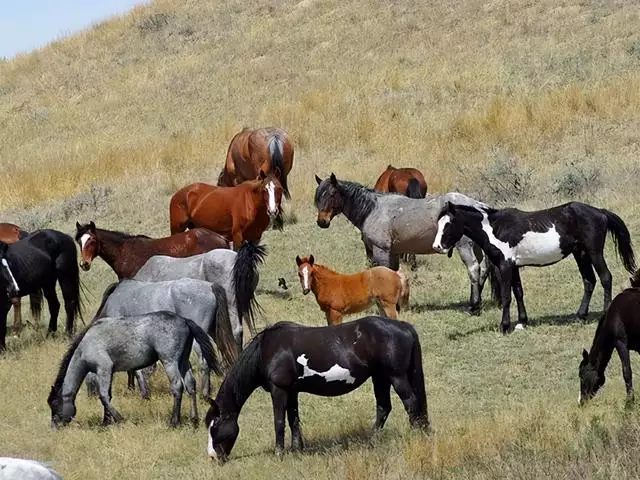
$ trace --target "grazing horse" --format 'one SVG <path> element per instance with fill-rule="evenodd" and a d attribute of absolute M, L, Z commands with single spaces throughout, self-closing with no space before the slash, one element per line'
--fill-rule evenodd
<path fill-rule="evenodd" d="M 143 235 L 129 235 L 124 233 L 96 228 L 92 220 L 89 224 L 81 225 L 77 222 L 75 238 L 81 249 L 81 260 L 80 265 L 83 270 L 88 271 L 94 258 L 99 256 L 113 269 L 119 279 L 132 278 L 150 257 L 157 255 L 166 255 L 174 257 L 186 257 L 207 252 L 211 250 L 222 248 L 229 248 L 229 244 L 223 236 L 204 228 L 198 228 L 159 239 L 153 239 Z"/>
<path fill-rule="evenodd" d="M 224 167 L 219 176 L 218 186 L 235 186 L 245 181 L 257 179 L 261 171 L 267 175 L 279 169 L 281 173 L 281 181 L 285 197 L 290 198 L 287 179 L 293 165 L 294 150 L 287 133 L 282 129 L 275 127 L 254 129 L 245 128 L 234 136 L 229 146 Z"/>
<path fill-rule="evenodd" d="M 599 389 L 605 382 L 605 370 L 611 358 L 614 349 L 618 352 L 622 365 L 622 371 L 627 393 L 627 402 L 632 402 L 634 398 L 630 357 L 629 350 L 640 352 L 640 288 L 627 288 L 614 298 L 609 308 L 599 321 L 590 351 L 583 350 L 583 357 L 579 367 L 580 389 L 579 401 L 581 405 L 594 396 Z"/>
<path fill-rule="evenodd" d="M 437 231 L 439 214 L 449 200 L 478 206 L 484 204 L 462 194 L 454 192 L 436 196 L 431 194 L 425 199 L 414 199 L 399 195 L 381 194 L 355 182 L 341 181 L 332 173 L 329 178 L 322 180 L 316 175 L 315 205 L 318 211 L 317 224 L 322 228 L 328 228 L 333 217 L 343 213 L 352 224 L 361 231 L 368 257 L 374 265 L 382 265 L 398 271 L 400 255 L 412 253 L 417 254 L 432 254 L 437 252 L 431 247 Z M 467 269 L 471 283 L 470 314 L 479 314 L 481 310 L 481 293 L 486 279 L 490 271 L 487 260 L 480 249 L 475 247 L 470 239 L 462 237 L 456 246 L 461 258 Z"/>
<path fill-rule="evenodd" d="M 0 223 L 0 242 L 8 244 L 12 244 L 24 238 L 30 233 L 11 223 Z M 14 321 L 12 330 L 14 334 L 18 334 L 22 327 L 21 308 L 21 300 L 19 296 L 11 299 L 14 310 Z"/>
<path fill-rule="evenodd" d="M 342 323 L 343 314 L 357 313 L 367 308 L 375 302 L 378 307 L 380 315 L 393 319 L 397 319 L 397 311 L 408 307 L 409 295 L 409 286 L 404 273 L 394 271 L 386 267 L 374 267 L 363 272 L 349 275 L 338 273 L 322 265 L 315 264 L 313 255 L 301 258 L 297 255 L 298 274 L 304 295 L 313 292 L 320 307 L 325 314 L 329 325 L 337 325 Z"/>
<path fill-rule="evenodd" d="M 420 341 L 415 329 L 409 323 L 371 316 L 339 325 L 323 327 L 308 327 L 289 322 L 280 322 L 259 333 L 245 349 L 224 380 L 206 416 L 208 428 L 208 452 L 211 457 L 224 461 L 230 453 L 239 433 L 238 418 L 242 407 L 256 388 L 261 387 L 271 394 L 274 415 L 276 454 L 284 450 L 285 412 L 291 429 L 293 450 L 302 451 L 303 444 L 298 413 L 298 393 L 304 392 L 322 396 L 340 396 L 355 390 L 371 377 L 373 382 L 376 404 L 375 429 L 382 429 L 391 410 L 390 387 L 394 388 L 406 410 L 412 427 L 429 429 L 429 422 Z"/>
<path fill-rule="evenodd" d="M 207 334 L 194 322 L 171 313 L 161 311 L 135 316 L 107 317 L 95 320 L 75 339 L 62 359 L 57 376 L 51 390 L 47 401 L 51 411 L 53 428 L 60 427 L 69 423 L 76 414 L 75 398 L 82 382 L 89 372 L 97 375 L 100 399 L 104 409 L 103 425 L 121 421 L 123 417 L 111 404 L 111 385 L 114 372 L 145 368 L 160 360 L 169 379 L 175 404 L 169 422 L 172 427 L 179 425 L 183 386 L 192 399 L 191 420 L 194 425 L 198 425 L 197 404 L 195 390 L 195 380 L 192 374 L 189 357 L 194 339 L 198 344 L 210 369 L 221 374 L 215 353 Z"/>
<path fill-rule="evenodd" d="M 33 460 L 8 457 L 0 457 L 0 480 L 62 480 L 61 476 L 49 466 Z"/>
<path fill-rule="evenodd" d="M 276 169 L 275 174 L 266 175 L 261 170 L 257 180 L 248 181 L 233 187 L 218 187 L 202 183 L 191 184 L 181 189 L 172 196 L 170 203 L 170 226 L 172 235 L 181 232 L 188 228 L 201 227 L 207 228 L 220 234 L 232 241 L 234 250 L 238 250 L 244 241 L 259 242 L 263 233 L 272 221 L 277 228 L 282 228 L 282 217 L 281 202 L 283 190 L 279 180 L 280 170 Z"/>
<path fill-rule="evenodd" d="M 503 335 L 510 331 L 510 308 L 512 288 L 517 303 L 518 311 L 517 329 L 524 328 L 528 320 L 523 299 L 523 290 L 518 268 L 525 266 L 545 266 L 553 264 L 573 253 L 584 283 L 584 295 L 577 313 L 578 318 L 586 318 L 596 280 L 593 270 L 597 272 L 604 290 L 604 312 L 611 302 L 612 277 L 604 259 L 603 252 L 607 231 L 612 234 L 618 254 L 628 272 L 635 271 L 635 260 L 629 232 L 623 221 L 615 213 L 578 202 L 571 202 L 550 209 L 526 212 L 511 208 L 498 210 L 480 206 L 465 206 L 448 203 L 438 219 L 438 232 L 432 246 L 436 250 L 445 254 L 464 234 L 479 245 L 500 272 L 503 312 L 501 324 Z"/>
<path fill-rule="evenodd" d="M 34 232 L 23 239 L 11 245 L 0 242 L 0 287 L 4 288 L 8 295 L 0 295 L 0 351 L 5 350 L 6 324 L 6 316 L 10 307 L 9 298 L 30 295 L 31 312 L 37 323 L 40 321 L 42 294 L 47 299 L 50 315 L 48 331 L 51 333 L 57 331 L 57 319 L 60 307 L 56 292 L 56 282 L 59 282 L 65 304 L 66 320 L 66 331 L 68 336 L 72 335 L 76 316 L 81 316 L 80 285 L 76 247 L 71 237 L 59 231 L 46 229 Z"/>

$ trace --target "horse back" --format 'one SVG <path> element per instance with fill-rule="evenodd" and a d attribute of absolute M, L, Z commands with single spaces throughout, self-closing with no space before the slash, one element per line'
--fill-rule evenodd
<path fill-rule="evenodd" d="M 602 331 L 598 333 L 613 342 L 617 339 L 621 339 L 627 343 L 629 349 L 640 352 L 640 288 L 627 288 L 613 299 L 604 319 L 604 323 L 601 328 Z"/>
<path fill-rule="evenodd" d="M 16 225 L 11 223 L 0 223 L 0 241 L 7 244 L 11 244 L 16 242 L 25 237 L 28 236 L 28 232 L 25 231 Z"/>

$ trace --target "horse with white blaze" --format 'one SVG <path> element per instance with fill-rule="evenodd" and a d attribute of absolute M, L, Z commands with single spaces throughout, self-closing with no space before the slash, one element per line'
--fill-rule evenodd
<path fill-rule="evenodd" d="M 501 326 L 504 335 L 510 331 L 510 305 L 512 288 L 517 303 L 518 311 L 518 322 L 516 329 L 524 328 L 528 320 L 523 299 L 523 290 L 518 268 L 525 266 L 545 266 L 553 264 L 572 254 L 577 264 L 584 283 L 584 294 L 577 314 L 578 318 L 586 318 L 596 281 L 594 268 L 604 289 L 604 312 L 608 309 L 611 299 L 612 277 L 604 258 L 603 251 L 607 232 L 611 232 L 618 255 L 627 271 L 634 272 L 636 267 L 629 230 L 621 218 L 612 212 L 577 202 L 572 202 L 543 210 L 528 212 L 510 208 L 500 210 L 476 206 L 466 206 L 448 203 L 440 214 L 437 233 L 433 245 L 433 249 L 446 254 L 464 234 L 477 243 L 500 272 L 503 312 Z"/>

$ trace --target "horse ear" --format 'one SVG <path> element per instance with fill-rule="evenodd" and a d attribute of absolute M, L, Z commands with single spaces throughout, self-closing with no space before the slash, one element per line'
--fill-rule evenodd
<path fill-rule="evenodd" d="M 331 173 L 330 177 L 330 181 L 333 186 L 337 185 L 337 179 L 334 173 Z"/>
<path fill-rule="evenodd" d="M 322 180 L 316 173 L 315 178 L 317 183 L 319 186 L 322 182 Z"/>
<path fill-rule="evenodd" d="M 297 254 L 296 258 L 296 262 L 299 267 L 302 263 L 302 260 L 301 259 Z"/>
<path fill-rule="evenodd" d="M 447 257 L 450 258 L 451 258 L 453 254 L 453 250 L 455 249 L 451 248 L 450 248 L 447 254 Z"/>
<path fill-rule="evenodd" d="M 80 226 L 79 222 L 76 221 L 76 230 L 79 231 L 81 227 L 81 224 Z"/>
<path fill-rule="evenodd" d="M 258 175 L 258 179 L 260 180 L 264 180 L 266 177 L 265 172 L 262 170 L 261 169 Z"/>
<path fill-rule="evenodd" d="M 586 349 L 583 349 L 582 356 L 583 356 L 583 360 L 588 361 L 589 359 L 589 354 Z"/>
<path fill-rule="evenodd" d="M 213 415 L 219 415 L 220 412 L 219 407 L 215 401 L 209 397 L 208 396 L 207 400 L 212 410 Z"/>
<path fill-rule="evenodd" d="M 279 167 L 276 167 L 273 173 L 276 178 L 280 180 L 281 178 L 281 171 Z"/>
<path fill-rule="evenodd" d="M 447 203 L 446 211 L 450 213 L 455 213 L 455 204 L 449 201 Z"/>
<path fill-rule="evenodd" d="M 312 266 L 314 263 L 314 256 L 311 254 L 309 258 L 309 262 Z"/>
<path fill-rule="evenodd" d="M 90 226 L 90 231 L 95 232 L 96 228 L 95 223 L 92 221 L 90 221 L 89 228 Z"/>

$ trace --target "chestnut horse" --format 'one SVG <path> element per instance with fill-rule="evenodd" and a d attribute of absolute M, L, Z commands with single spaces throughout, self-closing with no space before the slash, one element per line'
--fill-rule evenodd
<path fill-rule="evenodd" d="M 199 183 L 187 185 L 174 194 L 170 202 L 170 226 L 172 235 L 188 228 L 205 227 L 222 235 L 233 242 L 233 248 L 237 251 L 244 241 L 259 242 L 263 233 L 273 219 L 276 228 L 281 228 L 281 204 L 283 189 L 279 180 L 280 171 L 277 167 L 275 172 L 267 175 L 261 170 L 258 175 L 258 179 L 247 181 L 233 187 L 222 187 Z"/>
<path fill-rule="evenodd" d="M 308 257 L 296 257 L 299 276 L 304 296 L 312 290 L 321 309 L 326 314 L 328 325 L 334 325 L 341 324 L 343 315 L 360 312 L 367 308 L 375 302 L 381 314 L 395 320 L 401 308 L 407 308 L 409 300 L 409 286 L 405 275 L 383 266 L 374 267 L 356 274 L 343 274 L 333 271 L 325 266 L 314 263 L 314 258 L 312 254 Z"/>
<path fill-rule="evenodd" d="M 157 255 L 165 255 L 173 257 L 188 257 L 221 248 L 230 248 L 227 240 L 219 234 L 203 228 L 198 228 L 164 238 L 153 239 L 143 235 L 132 236 L 124 233 L 96 228 L 93 220 L 89 224 L 81 225 L 77 222 L 75 238 L 81 248 L 81 258 L 80 265 L 83 270 L 88 271 L 94 258 L 99 256 L 114 270 L 119 280 L 133 278 L 150 257 Z"/>
<path fill-rule="evenodd" d="M 287 180 L 288 175 L 293 165 L 294 150 L 286 131 L 276 127 L 268 127 L 256 129 L 245 128 L 234 136 L 229 146 L 224 167 L 219 176 L 218 186 L 234 186 L 248 180 L 256 180 L 261 170 L 266 175 L 275 172 L 277 167 L 281 172 L 281 182 L 285 197 L 290 198 Z"/>
<path fill-rule="evenodd" d="M 380 192 L 388 192 L 399 193 L 410 198 L 425 198 L 427 191 L 427 184 L 422 173 L 418 170 L 414 168 L 396 168 L 389 164 L 384 172 L 383 172 L 375 183 L 374 190 Z"/>
<path fill-rule="evenodd" d="M 12 244 L 24 238 L 30 233 L 11 223 L 0 223 L 0 242 L 8 244 Z M 22 329 L 21 308 L 21 297 L 11 298 L 14 310 L 14 321 L 12 330 L 14 335 L 18 333 Z"/>

